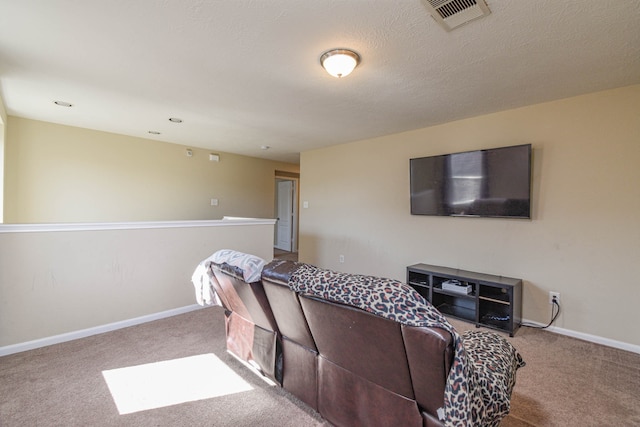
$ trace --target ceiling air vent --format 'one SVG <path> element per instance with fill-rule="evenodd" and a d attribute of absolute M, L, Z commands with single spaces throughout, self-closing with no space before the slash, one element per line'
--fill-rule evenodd
<path fill-rule="evenodd" d="M 471 21 L 488 15 L 491 13 L 487 5 L 484 0 L 423 0 L 423 2 L 435 20 L 444 28 L 448 31 L 450 31 Z"/>

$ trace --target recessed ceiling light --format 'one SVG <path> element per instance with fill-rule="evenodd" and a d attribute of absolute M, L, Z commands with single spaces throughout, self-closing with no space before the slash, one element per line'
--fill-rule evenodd
<path fill-rule="evenodd" d="M 59 106 L 68 107 L 72 107 L 72 104 L 67 102 L 61 101 L 54 101 L 55 104 Z"/>
<path fill-rule="evenodd" d="M 270 146 L 266 145 L 262 145 L 261 148 L 263 150 L 267 150 L 271 148 Z"/>
<path fill-rule="evenodd" d="M 161 133 L 161 132 L 149 130 L 148 133 L 151 134 L 156 135 L 160 135 Z"/>
<path fill-rule="evenodd" d="M 171 117 L 173 118 L 169 118 L 169 121 L 176 123 L 182 123 L 183 121 L 182 119 L 178 118 Z"/>

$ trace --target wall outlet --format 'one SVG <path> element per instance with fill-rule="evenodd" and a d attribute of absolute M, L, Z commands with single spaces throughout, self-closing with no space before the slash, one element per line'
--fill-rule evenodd
<path fill-rule="evenodd" d="M 554 298 L 559 305 L 560 303 L 560 293 L 558 292 L 549 292 L 549 304 L 553 304 Z"/>
<path fill-rule="evenodd" d="M 345 259 L 344 255 L 340 254 L 342 255 L 339 255 L 339 261 L 340 263 L 344 263 Z"/>

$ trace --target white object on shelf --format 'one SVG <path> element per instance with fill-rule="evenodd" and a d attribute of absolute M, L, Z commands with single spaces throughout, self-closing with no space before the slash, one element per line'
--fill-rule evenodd
<path fill-rule="evenodd" d="M 472 286 L 468 284 L 464 284 L 457 280 L 448 280 L 442 283 L 442 289 L 453 292 L 464 294 L 470 294 L 472 291 Z"/>

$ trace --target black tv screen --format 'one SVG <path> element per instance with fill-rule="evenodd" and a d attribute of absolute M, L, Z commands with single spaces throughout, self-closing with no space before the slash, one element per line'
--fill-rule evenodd
<path fill-rule="evenodd" d="M 411 214 L 416 215 L 501 217 L 512 218 L 530 218 L 531 170 L 531 144 L 410 159 L 410 180 Z"/>

